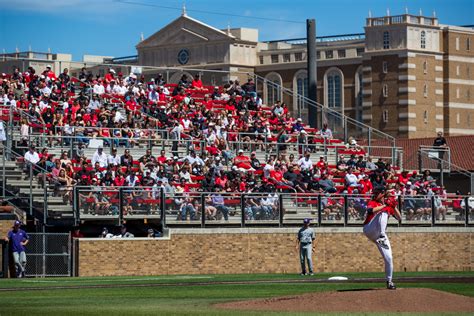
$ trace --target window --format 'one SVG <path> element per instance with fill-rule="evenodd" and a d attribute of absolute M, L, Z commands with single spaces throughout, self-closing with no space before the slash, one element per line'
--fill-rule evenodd
<path fill-rule="evenodd" d="M 428 122 L 428 115 L 427 111 L 424 111 L 423 120 L 424 118 L 424 123 L 427 124 Z"/>
<path fill-rule="evenodd" d="M 471 92 L 470 94 L 470 89 L 469 87 L 466 91 L 466 99 L 469 100 L 470 100 Z"/>
<path fill-rule="evenodd" d="M 423 64 L 423 70 L 424 74 L 427 74 L 427 61 L 424 61 Z"/>
<path fill-rule="evenodd" d="M 424 49 L 426 48 L 426 33 L 425 31 L 421 31 L 421 48 Z"/>
<path fill-rule="evenodd" d="M 259 56 L 259 60 L 260 64 L 263 64 L 264 62 L 264 56 Z"/>
<path fill-rule="evenodd" d="M 383 110 L 382 115 L 382 119 L 383 123 L 388 123 L 388 110 Z"/>
<path fill-rule="evenodd" d="M 385 84 L 383 86 L 383 97 L 386 97 L 384 98 L 388 97 L 388 86 L 389 85 Z"/>
<path fill-rule="evenodd" d="M 459 50 L 459 43 L 460 45 L 459 37 L 456 37 L 455 42 L 456 51 L 457 50 Z"/>
<path fill-rule="evenodd" d="M 290 62 L 290 54 L 284 54 L 283 57 L 283 62 Z"/>
<path fill-rule="evenodd" d="M 317 58 L 318 60 L 321 59 L 321 55 L 320 51 L 317 51 L 316 56 L 317 54 Z"/>
<path fill-rule="evenodd" d="M 296 53 L 295 54 L 295 61 L 301 61 L 303 60 L 302 56 L 302 52 L 298 52 Z"/>
<path fill-rule="evenodd" d="M 425 83 L 423 88 L 423 92 L 425 99 L 428 95 L 428 87 L 426 83 Z"/>
<path fill-rule="evenodd" d="M 340 49 L 339 51 L 338 49 L 338 58 L 345 58 L 346 56 L 346 51 L 344 49 Z"/>
<path fill-rule="evenodd" d="M 308 97 L 308 82 L 307 73 L 305 70 L 301 70 L 296 73 L 296 74 L 294 78 L 295 90 L 294 91 L 296 92 L 294 101 L 295 100 L 299 109 L 305 108 L 306 103 L 303 97 Z"/>
<path fill-rule="evenodd" d="M 333 51 L 331 50 L 327 50 L 329 51 L 325 51 L 326 57 L 326 59 L 332 59 L 333 57 Z"/>
<path fill-rule="evenodd" d="M 460 115 L 461 114 L 457 113 L 456 118 L 456 123 L 459 124 L 460 124 Z"/>
<path fill-rule="evenodd" d="M 456 67 L 456 76 L 459 76 L 460 74 L 460 67 L 458 64 Z"/>
<path fill-rule="evenodd" d="M 460 90 L 458 87 L 456 90 L 456 98 L 460 99 L 458 98 L 460 98 Z"/>
<path fill-rule="evenodd" d="M 269 74 L 265 77 L 266 102 L 269 106 L 273 106 L 276 102 L 277 101 L 281 100 L 281 87 L 282 83 L 281 78 L 277 73 L 274 72 Z"/>
<path fill-rule="evenodd" d="M 357 56 L 362 56 L 362 55 L 364 52 L 364 48 L 357 48 L 356 51 Z"/>
<path fill-rule="evenodd" d="M 470 68 L 468 64 L 466 67 L 466 75 L 469 80 L 470 78 Z"/>
<path fill-rule="evenodd" d="M 383 32 L 383 49 L 389 49 L 390 47 L 390 36 L 388 31 L 384 31 L 386 32 Z"/>
<path fill-rule="evenodd" d="M 383 64 L 383 68 L 382 66 L 383 73 L 386 73 L 384 74 L 388 73 L 388 62 L 384 61 Z"/>
<path fill-rule="evenodd" d="M 271 55 L 271 62 L 274 63 L 278 63 L 279 62 L 278 59 L 278 55 Z"/>
<path fill-rule="evenodd" d="M 327 95 L 328 99 L 327 102 L 327 106 L 331 108 L 337 107 L 341 107 L 342 105 L 342 77 L 340 73 L 336 71 L 331 71 L 327 76 Z"/>
<path fill-rule="evenodd" d="M 470 51 L 471 42 L 470 38 L 467 38 L 466 43 L 466 50 L 469 51 Z"/>

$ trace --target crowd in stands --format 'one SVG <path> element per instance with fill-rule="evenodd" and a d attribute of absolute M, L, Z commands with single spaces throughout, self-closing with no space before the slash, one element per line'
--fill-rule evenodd
<path fill-rule="evenodd" d="M 352 137 L 346 145 L 340 140 L 334 139 L 330 128 L 325 124 L 321 130 L 310 128 L 299 118 L 292 117 L 286 104 L 282 102 L 264 106 L 252 79 L 241 85 L 237 79 L 222 86 L 204 86 L 199 75 L 189 78 L 184 74 L 177 84 L 167 84 L 161 74 L 147 82 L 144 77 L 132 74 L 125 76 L 111 68 L 105 76 L 94 76 L 84 68 L 77 78 L 70 77 L 66 68 L 58 77 L 49 66 L 39 74 L 31 67 L 24 74 L 17 69 L 11 74 L 2 74 L 0 81 L 0 104 L 10 106 L 26 113 L 20 123 L 20 132 L 26 146 L 29 133 L 40 130 L 50 135 L 49 146 L 74 144 L 73 158 L 64 151 L 60 158 L 50 155 L 47 147 L 38 152 L 33 145 L 25 154 L 25 161 L 34 166 L 34 173 L 46 172 L 67 203 L 72 201 L 72 186 L 77 185 L 92 187 L 90 195 L 83 195 L 84 199 L 94 197 L 94 213 L 115 212 L 113 203 L 101 197 L 101 187 L 145 187 L 148 200 L 156 197 L 160 187 L 174 199 L 180 219 L 193 218 L 198 212 L 205 213 L 209 219 L 228 218 L 230 212 L 223 200 L 223 196 L 236 192 L 265 194 L 264 198 L 254 201 L 249 198 L 246 214 L 249 219 L 260 217 L 271 218 L 278 203 L 277 192 L 323 194 L 324 215 L 328 218 L 341 206 L 339 198 L 332 198 L 335 193 L 360 195 L 350 201 L 350 215 L 359 219 L 363 217 L 364 204 L 373 190 L 380 187 L 393 189 L 397 196 L 402 196 L 407 219 L 421 219 L 429 217 L 433 195 L 439 219 L 445 219 L 447 193 L 427 171 L 420 175 L 416 172 L 401 171 L 383 158 L 373 160 Z M 166 138 L 172 141 L 171 151 L 158 151 L 157 147 L 149 148 L 142 157 L 133 157 L 133 147 L 141 145 L 144 140 Z M 318 157 L 316 147 L 322 143 L 341 148 L 335 164 L 329 164 L 325 156 Z M 85 149 L 93 138 L 103 138 L 105 146 L 113 147 L 110 152 L 100 146 L 90 158 L 85 155 Z M 206 209 L 202 211 L 190 192 L 211 192 Z M 265 146 L 271 146 L 272 152 L 267 161 L 260 161 L 257 152 Z M 185 146 L 187 154 L 181 157 L 177 146 Z M 126 147 L 123 155 L 117 155 L 117 147 Z M 296 155 L 289 147 L 298 149 Z M 133 191 L 126 191 L 131 195 L 138 194 Z M 128 210 L 133 213 L 133 204 Z"/>

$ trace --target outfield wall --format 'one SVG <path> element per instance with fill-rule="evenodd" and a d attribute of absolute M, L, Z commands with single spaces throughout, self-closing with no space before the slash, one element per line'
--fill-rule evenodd
<path fill-rule="evenodd" d="M 296 249 L 296 228 L 271 229 L 253 228 L 237 229 L 227 228 L 225 229 L 173 229 L 169 238 L 159 239 L 138 238 L 132 239 L 77 239 L 76 244 L 76 272 L 78 276 L 152 275 L 258 273 L 299 273 L 298 253 Z M 389 236 L 393 248 L 395 271 L 474 271 L 474 229 L 458 227 L 448 228 L 408 227 L 410 228 L 389 228 Z M 317 235 L 314 259 L 316 272 L 354 272 L 383 271 L 383 262 L 375 245 L 368 241 L 359 228 L 316 228 Z"/>

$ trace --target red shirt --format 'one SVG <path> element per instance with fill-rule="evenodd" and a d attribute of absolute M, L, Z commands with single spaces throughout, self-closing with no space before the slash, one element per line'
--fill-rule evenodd
<path fill-rule="evenodd" d="M 384 205 L 378 201 L 370 200 L 367 205 L 367 209 L 375 208 L 379 206 Z M 367 216 L 364 222 L 364 225 L 368 224 L 373 218 L 376 214 L 375 215 L 372 211 L 371 213 L 367 213 Z"/>
<path fill-rule="evenodd" d="M 198 88 L 202 88 L 203 86 L 202 81 L 198 79 L 199 80 L 193 80 L 191 84 L 193 86 L 191 87 Z"/>

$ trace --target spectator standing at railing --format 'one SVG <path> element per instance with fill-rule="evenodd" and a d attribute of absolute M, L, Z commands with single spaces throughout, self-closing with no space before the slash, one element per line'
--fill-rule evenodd
<path fill-rule="evenodd" d="M 447 147 L 448 147 L 446 139 L 443 137 L 443 133 L 441 131 L 437 133 L 437 137 L 434 141 L 433 144 L 433 148 L 438 150 L 438 156 L 440 160 L 443 160 L 444 156 L 444 153 Z"/>

